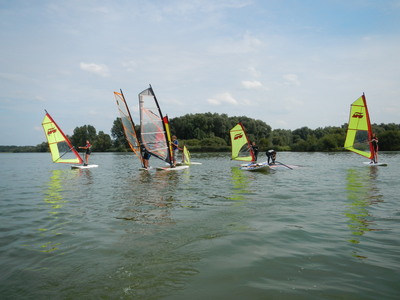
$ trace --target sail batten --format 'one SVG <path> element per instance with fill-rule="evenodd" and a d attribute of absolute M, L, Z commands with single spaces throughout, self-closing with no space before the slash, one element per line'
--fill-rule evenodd
<path fill-rule="evenodd" d="M 365 96 L 364 94 L 356 100 L 351 104 L 348 126 L 344 148 L 355 153 L 370 159 L 374 156 L 372 144 L 370 142 L 372 138 L 372 131 L 367 105 Z"/>
<path fill-rule="evenodd" d="M 42 122 L 42 126 L 44 130 L 49 147 L 52 157 L 53 163 L 64 163 L 81 164 L 83 161 L 81 157 L 67 137 L 60 128 L 50 115 L 49 115 L 46 110 L 46 114 Z"/>
<path fill-rule="evenodd" d="M 253 152 L 249 141 L 243 126 L 242 123 L 238 123 L 237 125 L 230 130 L 231 148 L 231 160 L 247 161 L 252 162 L 250 161 L 255 161 L 255 157 Z"/>

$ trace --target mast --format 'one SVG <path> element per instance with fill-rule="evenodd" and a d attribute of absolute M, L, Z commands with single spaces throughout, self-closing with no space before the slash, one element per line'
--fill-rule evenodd
<path fill-rule="evenodd" d="M 172 168 L 173 163 L 172 162 L 172 155 L 171 138 L 169 128 L 169 121 L 167 116 L 164 118 L 159 105 L 157 98 L 151 85 L 152 84 L 149 84 L 149 88 L 153 96 L 159 112 L 160 118 L 161 116 L 164 131 L 165 135 L 165 138 L 167 142 L 168 152 L 168 162 Z"/>
<path fill-rule="evenodd" d="M 255 161 L 255 157 L 252 146 L 249 140 L 245 129 L 242 123 L 240 121 L 240 126 L 241 126 L 246 138 L 248 147 L 252 158 L 252 161 Z"/>
<path fill-rule="evenodd" d="M 371 142 L 372 138 L 372 128 L 370 120 L 369 113 L 366 100 L 365 94 L 363 93 L 362 97 L 364 104 L 365 108 L 365 112 L 368 128 L 368 140 L 371 154 L 370 158 L 374 157 L 375 153 L 374 152 L 374 148 Z"/>

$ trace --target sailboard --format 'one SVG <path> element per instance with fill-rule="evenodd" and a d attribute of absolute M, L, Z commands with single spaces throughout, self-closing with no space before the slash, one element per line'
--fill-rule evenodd
<path fill-rule="evenodd" d="M 173 167 L 172 149 L 171 144 L 171 135 L 169 129 L 168 117 L 163 116 L 157 99 L 151 85 L 139 94 L 140 124 L 141 128 L 140 137 L 141 137 L 141 141 L 146 150 L 155 157 L 169 164 L 169 167 L 158 167 L 157 170 L 180 170 L 188 167 L 189 166 Z"/>
<path fill-rule="evenodd" d="M 270 164 L 269 166 L 268 162 L 264 162 L 260 163 L 253 163 L 242 165 L 241 165 L 240 169 L 243 170 L 255 172 L 266 171 L 270 169 Z"/>
<path fill-rule="evenodd" d="M 116 102 L 121 119 L 124 131 L 125 136 L 131 149 L 135 154 L 138 158 L 141 164 L 141 170 L 147 170 L 144 165 L 143 158 L 141 151 L 141 146 L 139 138 L 135 128 L 135 125 L 126 101 L 122 91 L 120 89 L 120 93 L 114 92 Z"/>
<path fill-rule="evenodd" d="M 88 165 L 72 165 L 71 168 L 74 169 L 84 169 L 95 168 L 99 166 L 95 164 L 90 164 Z"/>
<path fill-rule="evenodd" d="M 42 122 L 42 126 L 44 130 L 49 147 L 51 154 L 53 163 L 57 163 L 82 164 L 83 160 L 72 144 L 68 138 L 50 115 L 46 110 L 46 113 Z"/>
<path fill-rule="evenodd" d="M 384 163 L 378 163 L 376 155 L 375 150 L 372 144 L 372 129 L 368 109 L 365 95 L 364 94 L 356 100 L 351 104 L 349 120 L 344 147 L 346 149 L 371 160 L 371 162 L 366 162 L 364 163 L 371 166 L 388 165 Z"/>

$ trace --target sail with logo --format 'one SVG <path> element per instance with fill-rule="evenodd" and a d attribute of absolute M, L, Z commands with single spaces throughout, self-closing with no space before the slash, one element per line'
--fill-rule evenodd
<path fill-rule="evenodd" d="M 374 147 L 372 143 L 372 130 L 368 108 L 365 95 L 364 94 L 353 102 L 351 106 L 348 127 L 345 141 L 344 146 L 345 149 L 365 157 L 371 160 L 371 162 L 367 162 L 367 164 L 376 165 L 385 165 L 387 164 L 377 162 L 377 154 Z"/>
<path fill-rule="evenodd" d="M 231 160 L 245 161 L 252 162 L 256 160 L 253 152 L 242 123 L 239 123 L 230 130 L 231 148 Z"/>
<path fill-rule="evenodd" d="M 56 163 L 82 164 L 83 160 L 70 141 L 50 115 L 46 110 L 46 114 L 42 122 L 42 126 L 44 130 L 49 146 L 52 157 L 53 162 Z"/>

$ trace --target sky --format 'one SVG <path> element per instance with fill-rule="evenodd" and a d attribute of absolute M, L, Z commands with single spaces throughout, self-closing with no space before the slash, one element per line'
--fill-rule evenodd
<path fill-rule="evenodd" d="M 75 127 L 91 125 L 108 135 L 118 114 L 113 92 L 123 90 L 134 120 L 138 124 L 138 94 L 151 84 L 164 114 L 172 118 L 195 113 L 225 113 L 229 116 L 245 116 L 264 121 L 274 129 L 296 129 L 306 126 L 312 129 L 328 126 L 340 126 L 348 122 L 350 104 L 365 92 L 372 123 L 400 123 L 400 0 L 114 0 L 12 0 L 0 0 L 0 145 L 38 145 L 46 140 L 41 124 L 46 109 L 66 134 L 72 134 Z"/>

